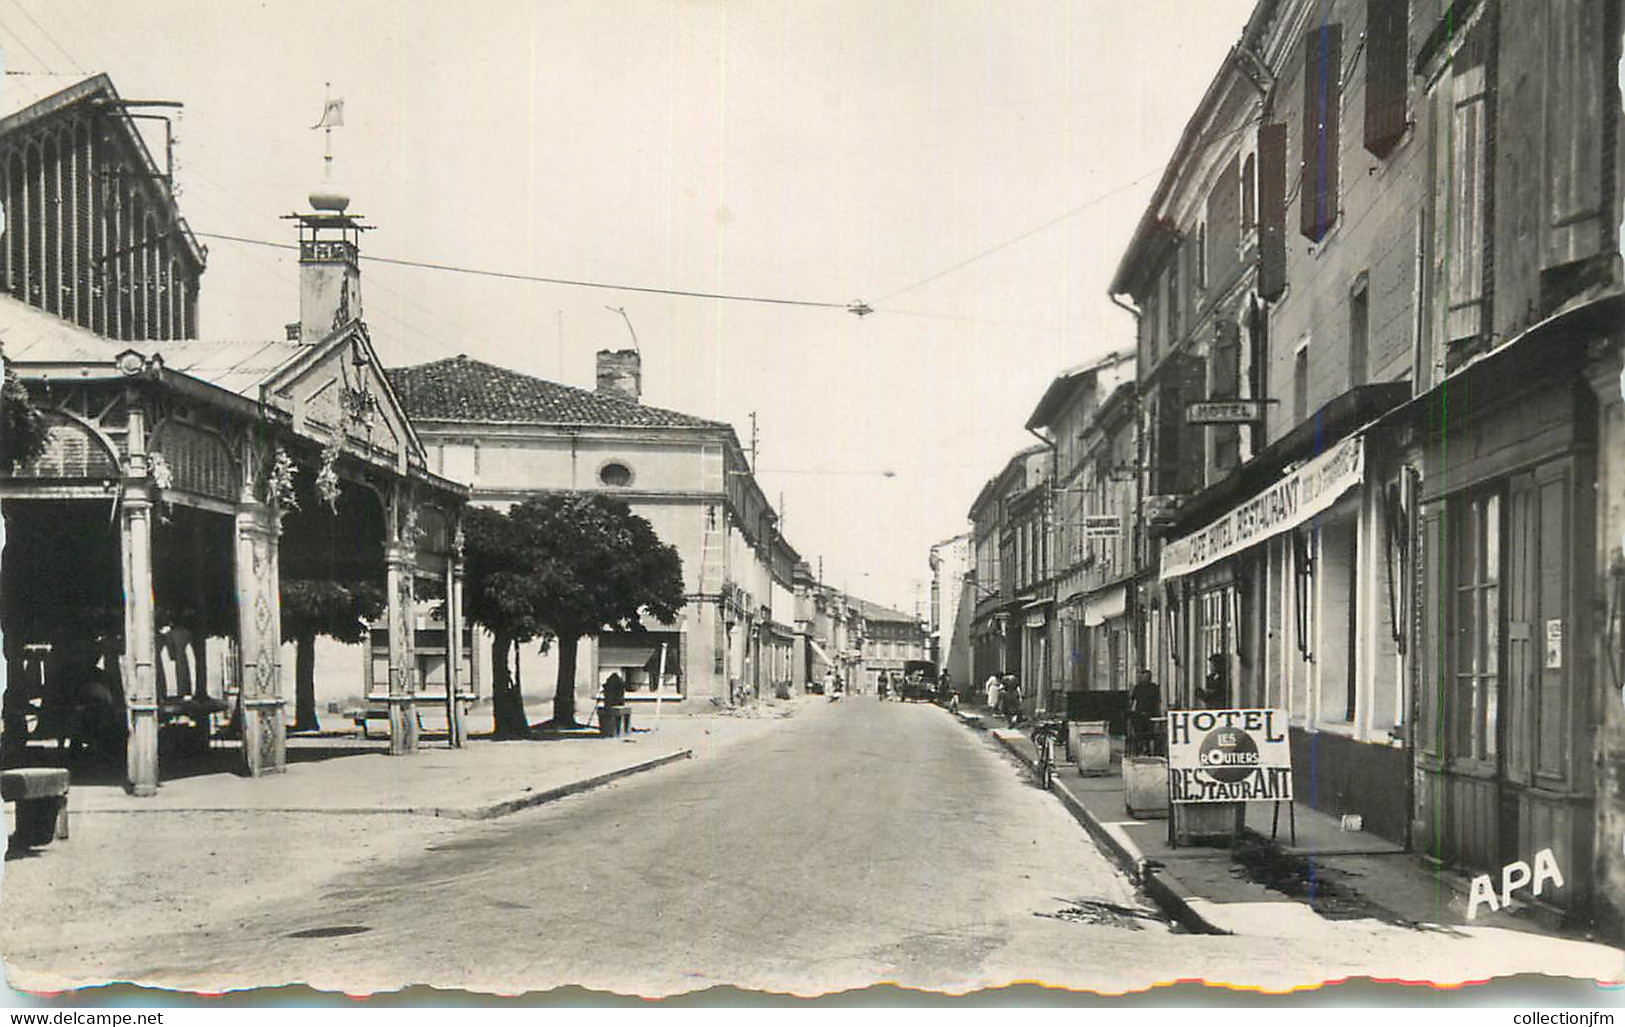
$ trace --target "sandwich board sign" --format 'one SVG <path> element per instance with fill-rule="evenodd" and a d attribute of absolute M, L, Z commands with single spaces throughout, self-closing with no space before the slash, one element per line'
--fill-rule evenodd
<path fill-rule="evenodd" d="M 1167 715 L 1168 755 L 1171 800 L 1176 803 L 1210 803 L 1248 801 L 1290 801 L 1292 797 L 1291 755 L 1287 732 L 1287 713 L 1280 709 L 1227 709 L 1219 710 L 1170 710 Z"/>

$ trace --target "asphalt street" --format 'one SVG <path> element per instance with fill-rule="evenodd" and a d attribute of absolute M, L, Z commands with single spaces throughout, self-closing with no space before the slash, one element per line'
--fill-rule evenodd
<path fill-rule="evenodd" d="M 698 759 L 497 821 L 467 825 L 426 845 L 388 850 L 369 870 L 332 879 L 316 894 L 279 894 L 275 882 L 216 883 L 263 889 L 264 904 L 214 921 L 153 925 L 139 938 L 109 938 L 74 954 L 75 967 L 118 979 L 205 991 L 296 982 L 355 993 L 422 984 L 511 994 L 573 984 L 615 992 L 662 995 L 726 984 L 806 995 L 884 982 L 956 992 L 1026 980 L 1115 992 L 1186 977 L 1284 988 L 1369 972 L 1412 979 L 1486 976 L 1485 954 L 1506 945 L 1373 924 L 1288 924 L 1279 937 L 1204 937 L 1178 933 L 1156 916 L 1051 795 L 1038 791 L 1010 759 L 936 707 L 854 696 L 837 703 L 815 701 L 771 731 Z"/>

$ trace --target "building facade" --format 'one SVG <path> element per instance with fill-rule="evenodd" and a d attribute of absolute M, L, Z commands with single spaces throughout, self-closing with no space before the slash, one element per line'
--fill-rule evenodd
<path fill-rule="evenodd" d="M 1171 702 L 1188 704 L 1211 672 L 1227 705 L 1284 707 L 1289 713 L 1298 798 L 1333 814 L 1360 813 L 1366 826 L 1443 865 L 1478 874 L 1550 847 L 1568 883 L 1532 903 L 1553 917 L 1618 924 L 1622 874 L 1618 590 L 1625 573 L 1619 526 L 1619 165 L 1621 4 L 1607 0 L 1529 6 L 1483 0 L 1261 0 L 1193 116 L 1110 286 L 1138 321 L 1142 449 L 1142 639 Z"/>
<path fill-rule="evenodd" d="M 777 530 L 777 517 L 754 478 L 736 435 L 730 426 L 641 403 L 641 360 L 637 351 L 601 351 L 597 358 L 597 387 L 593 391 L 562 385 L 464 357 L 391 370 L 391 381 L 424 441 L 436 472 L 471 485 L 473 502 L 503 509 L 533 494 L 563 490 L 604 492 L 624 499 L 682 557 L 686 605 L 672 626 L 649 621 L 642 632 L 583 640 L 577 668 L 577 693 L 594 694 L 611 672 L 622 674 L 631 702 L 670 701 L 697 708 L 737 702 L 791 688 L 797 619 L 795 569 L 799 557 Z M 521 646 L 519 674 L 530 699 L 552 694 L 557 656 Z"/>
<path fill-rule="evenodd" d="M 929 556 L 931 572 L 930 647 L 928 656 L 942 671 L 946 670 L 957 687 L 972 684 L 973 671 L 970 643 L 971 618 L 974 607 L 974 591 L 971 580 L 972 568 L 972 536 L 968 532 L 932 545 Z"/>

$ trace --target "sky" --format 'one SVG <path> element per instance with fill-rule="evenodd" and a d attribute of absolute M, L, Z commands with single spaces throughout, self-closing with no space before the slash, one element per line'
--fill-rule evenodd
<path fill-rule="evenodd" d="M 7 75 L 107 71 L 124 98 L 182 101 L 174 132 L 179 204 L 195 232 L 290 243 L 295 232 L 284 219 L 322 179 L 323 132 L 313 130 L 328 92 L 345 100 L 345 125 L 333 132 L 334 177 L 366 220 L 362 288 L 369 328 L 386 364 L 414 364 L 460 354 L 590 389 L 596 350 L 630 345 L 626 311 L 642 354 L 644 402 L 734 424 L 747 447 L 753 411 L 759 435 L 758 475 L 793 545 L 836 587 L 908 611 L 929 597 L 929 545 L 967 530 L 966 513 L 982 484 L 1031 439 L 1022 427 L 1048 382 L 1064 369 L 1132 344 L 1132 320 L 1105 296 L 1112 273 L 1187 120 L 1247 18 L 1253 0 L 738 0 L 561 0 L 554 2 L 144 0 L 0 0 L 0 40 Z M 208 238 L 199 327 L 204 338 L 275 338 L 299 313 L 293 253 Z M 861 320 L 843 309 L 702 299 L 542 284 L 369 263 L 366 254 L 554 278 L 875 307 Z"/>

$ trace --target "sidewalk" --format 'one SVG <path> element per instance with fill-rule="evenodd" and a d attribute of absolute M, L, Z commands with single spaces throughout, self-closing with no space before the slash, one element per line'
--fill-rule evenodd
<path fill-rule="evenodd" d="M 1573 937 L 1549 928 L 1516 903 L 1496 913 L 1482 909 L 1471 922 L 1466 918 L 1469 878 L 1431 868 L 1396 843 L 1364 831 L 1343 831 L 1340 819 L 1296 802 L 1296 841 L 1292 841 L 1288 813 L 1282 810 L 1276 841 L 1270 844 L 1272 806 L 1249 803 L 1244 825 L 1250 830 L 1234 848 L 1172 846 L 1168 819 L 1135 820 L 1126 811 L 1120 740 L 1114 739 L 1113 768 L 1111 774 L 1084 778 L 1070 762 L 1057 765 L 1053 791 L 1109 856 L 1172 917 L 1191 930 L 1204 933 L 1283 935 L 1320 931 L 1331 921 L 1366 917 L 1418 929 L 1448 930 L 1466 926 L 1503 928 L 1555 938 Z M 1001 722 L 989 732 L 1006 749 L 1031 768 L 1036 762 L 1036 749 L 1024 731 L 1006 729 Z M 970 727 L 989 728 L 974 712 L 960 715 Z"/>
<path fill-rule="evenodd" d="M 386 741 L 325 737 L 289 739 L 287 772 L 251 780 L 228 769 L 165 780 L 155 796 L 137 799 L 115 784 L 74 784 L 69 795 L 69 814 L 244 813 L 398 814 L 485 820 L 569 795 L 684 758 L 707 755 L 716 745 L 796 710 L 794 701 L 760 707 L 756 716 L 682 715 L 662 717 L 657 726 L 650 717 L 622 739 L 604 739 L 588 733 L 520 741 L 475 740 L 459 751 L 433 740 L 409 756 L 389 756 Z"/>

